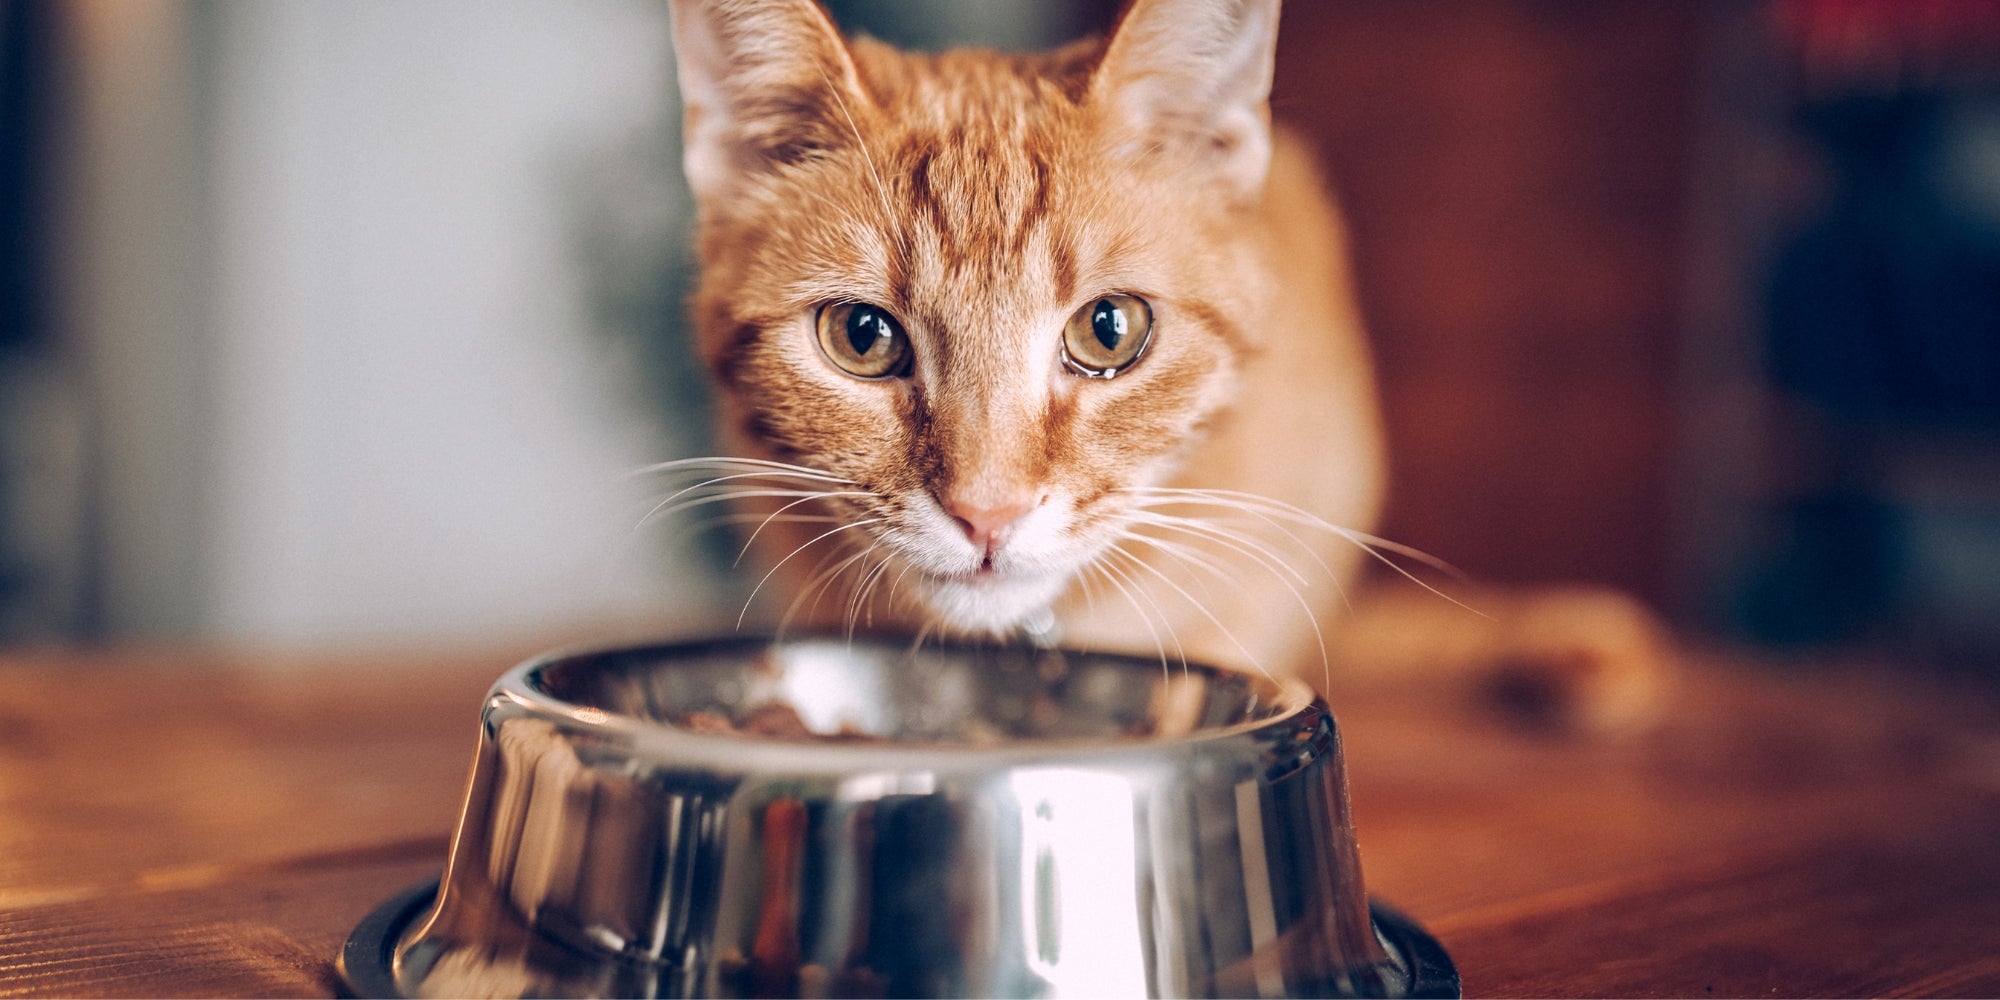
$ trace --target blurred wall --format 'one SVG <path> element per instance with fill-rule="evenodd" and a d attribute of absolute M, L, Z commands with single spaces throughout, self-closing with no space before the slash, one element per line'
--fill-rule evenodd
<path fill-rule="evenodd" d="M 95 511 L 91 631 L 110 636 L 193 634 L 276 640 L 446 639 L 534 632 L 702 604 L 709 582 L 654 534 L 631 532 L 646 508 L 627 472 L 690 446 L 649 408 L 636 345 L 607 328 L 581 259 L 593 219 L 641 218 L 670 243 L 685 218 L 656 177 L 607 191 L 608 162 L 637 161 L 625 174 L 669 175 L 669 149 L 675 110 L 665 8 L 638 0 L 140 4 L 105 1 L 64 6 L 72 78 L 64 144 L 63 315 L 93 417 L 88 505 Z"/>
<path fill-rule="evenodd" d="M 1281 31 L 1273 114 L 1312 136 L 1348 212 L 1362 306 L 1378 353 L 1393 476 L 1385 535 L 1442 556 L 1484 581 L 1595 582 L 1663 601 L 1671 595 L 1677 343 L 1682 328 L 1689 169 L 1703 4 L 1612 1 L 1586 3 L 1366 0 L 1286 5 Z"/>
<path fill-rule="evenodd" d="M 1386 535 L 1438 554 L 1486 581 L 1607 583 L 1649 599 L 1692 630 L 1798 649 L 1868 649 L 2000 674 L 2000 208 L 2000 6 L 1986 0 L 1756 0 L 1674 3 L 1640 0 L 1355 0 L 1286 4 L 1272 108 L 1315 140 L 1349 212 L 1362 305 L 1378 353 L 1393 469 Z"/>

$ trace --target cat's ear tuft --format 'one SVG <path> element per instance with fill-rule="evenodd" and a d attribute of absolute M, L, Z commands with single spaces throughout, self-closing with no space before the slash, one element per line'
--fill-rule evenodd
<path fill-rule="evenodd" d="M 1135 0 L 1121 19 L 1091 80 L 1090 99 L 1107 110 L 1115 141 L 1122 150 L 1141 155 L 1174 154 L 1212 168 L 1238 196 L 1247 197 L 1259 191 L 1269 164 L 1271 141 L 1268 109 L 1280 8 L 1280 0 Z"/>
<path fill-rule="evenodd" d="M 793 162 L 854 140 L 852 119 L 869 103 L 850 54 L 833 23 L 813 0 L 672 0 L 672 17 L 679 85 L 682 99 L 685 173 L 698 201 L 722 197 L 733 180 L 780 163 Z"/>

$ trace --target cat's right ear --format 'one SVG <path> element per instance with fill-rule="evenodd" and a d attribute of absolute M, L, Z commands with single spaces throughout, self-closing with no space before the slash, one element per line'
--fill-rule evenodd
<path fill-rule="evenodd" d="M 744 176 L 854 141 L 852 118 L 870 104 L 850 55 L 834 24 L 814 0 L 672 0 L 673 33 L 683 112 L 684 173 L 699 202 L 723 197 L 730 185 Z"/>

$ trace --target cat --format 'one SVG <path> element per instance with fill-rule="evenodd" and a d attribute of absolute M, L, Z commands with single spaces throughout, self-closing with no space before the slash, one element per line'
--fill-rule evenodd
<path fill-rule="evenodd" d="M 813 0 L 676 0 L 673 6 L 687 179 L 695 196 L 700 280 L 691 304 L 696 343 L 717 387 L 720 424 L 731 457 L 669 464 L 707 477 L 668 497 L 673 510 L 728 496 L 762 505 L 747 513 L 785 617 L 1047 641 L 1331 680 L 1332 664 L 1354 658 L 1342 637 L 1370 633 L 1341 624 L 1365 559 L 1406 567 L 1417 554 L 1369 534 L 1383 507 L 1386 462 L 1371 356 L 1349 280 L 1341 217 L 1304 142 L 1270 120 L 1279 0 L 1133 0 L 1108 34 L 1043 54 L 906 53 L 865 37 L 848 41 Z M 1479 617 L 1443 596 L 1421 614 Z"/>

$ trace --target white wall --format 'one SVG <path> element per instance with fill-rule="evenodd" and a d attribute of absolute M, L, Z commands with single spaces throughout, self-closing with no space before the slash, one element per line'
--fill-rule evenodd
<path fill-rule="evenodd" d="M 710 599 L 701 571 L 673 563 L 659 531 L 629 533 L 642 510 L 626 471 L 666 456 L 671 443 L 641 404 L 628 346 L 591 325 L 571 230 L 576 193 L 592 159 L 667 127 L 676 113 L 665 5 L 637 0 L 286 1 L 210 7 L 213 104 L 205 128 L 214 266 L 207 353 L 213 360 L 201 632 L 255 640 L 441 640 L 571 629 L 581 622 L 621 621 L 630 626 Z"/>
<path fill-rule="evenodd" d="M 77 610 L 22 630 L 65 629 L 116 636 L 184 633 L 198 626 L 204 589 L 205 438 L 211 428 L 203 407 L 208 379 L 204 322 L 201 181 L 190 20 L 185 9 L 165 4 L 89 2 L 62 6 L 60 100 L 52 142 L 52 269 L 60 338 L 52 358 L 58 392 L 73 386 L 77 433 L 67 444 L 44 436 L 55 466 L 78 469 L 73 486 L 38 477 L 28 488 L 46 492 L 43 504 L 77 511 L 73 552 L 48 561 L 75 565 Z"/>

